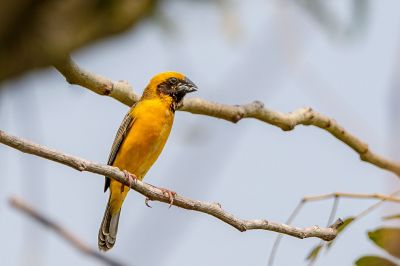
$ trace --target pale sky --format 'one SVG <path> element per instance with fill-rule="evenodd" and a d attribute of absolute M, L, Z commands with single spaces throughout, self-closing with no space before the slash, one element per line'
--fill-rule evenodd
<path fill-rule="evenodd" d="M 400 115 L 389 112 L 397 100 L 390 99 L 396 77 L 394 72 L 400 46 L 399 15 L 400 1 L 371 1 L 365 28 L 350 38 L 334 37 L 293 1 L 232 1 L 232 7 L 227 14 L 210 2 L 174 1 L 163 4 L 162 11 L 166 20 L 144 22 L 134 30 L 84 48 L 73 54 L 73 58 L 84 68 L 116 80 L 127 79 L 139 93 L 153 75 L 161 71 L 174 70 L 185 73 L 200 88 L 194 96 L 226 104 L 243 104 L 258 99 L 268 107 L 285 113 L 307 105 L 332 118 L 369 144 L 371 149 L 390 158 L 400 153 L 392 149 L 394 140 L 391 123 Z M 338 191 L 364 193 L 389 193 L 399 187 L 395 176 L 372 165 L 360 161 L 357 154 L 326 132 L 314 127 L 300 126 L 290 132 L 250 119 L 234 124 L 214 118 L 178 112 L 170 138 L 161 156 L 146 177 L 145 182 L 171 189 L 189 198 L 220 203 L 224 209 L 243 219 L 265 219 L 284 222 L 302 196 Z M 71 230 L 84 241 L 97 249 L 97 234 L 108 195 L 103 193 L 103 178 L 89 173 L 81 173 L 59 164 L 22 154 L 0 145 L 0 166 L 3 171 L 0 188 L 0 225 L 4 241 L 0 241 L 0 255 L 3 265 L 99 265 L 97 261 L 81 255 L 57 236 L 9 207 L 6 199 L 12 195 L 18 195 Z M 266 266 L 276 232 L 253 231 L 241 233 L 208 215 L 188 211 L 154 202 L 152 210 L 146 207 L 142 196 L 132 190 L 124 204 L 116 246 L 107 254 L 129 265 L 141 266 L 160 265 L 166 266 L 243 265 Z M 108 97 L 102 97 L 80 87 L 68 85 L 56 70 L 50 68 L 31 73 L 18 80 L 8 82 L 0 92 L 0 117 L 1 129 L 44 145 L 91 160 L 105 163 L 116 131 L 128 107 Z M 328 253 L 323 252 L 316 266 L 349 265 L 361 255 L 384 253 L 367 241 L 366 232 L 382 224 L 379 217 L 399 206 L 386 205 L 347 230 Z M 304 258 L 319 239 L 299 240 L 291 237 L 284 237 L 274 265 L 306 265 Z M 293 225 L 299 226 L 326 225 L 332 202 L 326 202 L 308 204 Z M 374 201 L 341 200 L 337 215 L 342 218 L 359 213 Z M 346 18 L 346 1 L 340 1 L 331 8 Z M 237 22 L 228 24 L 231 15 Z"/>

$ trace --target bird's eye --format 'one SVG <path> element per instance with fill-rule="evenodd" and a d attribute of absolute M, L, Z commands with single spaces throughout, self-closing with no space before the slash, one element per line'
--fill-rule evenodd
<path fill-rule="evenodd" d="M 173 85 L 177 83 L 178 82 L 177 78 L 173 77 L 169 79 L 169 83 Z"/>

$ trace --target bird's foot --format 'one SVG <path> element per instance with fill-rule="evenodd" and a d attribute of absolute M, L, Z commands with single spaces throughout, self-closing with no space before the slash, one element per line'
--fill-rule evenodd
<path fill-rule="evenodd" d="M 163 188 L 159 188 L 162 192 L 164 195 L 168 196 L 169 200 L 170 200 L 169 205 L 169 207 L 170 209 L 173 204 L 174 200 L 174 198 L 177 194 L 176 192 Z"/>
<path fill-rule="evenodd" d="M 163 188 L 158 187 L 150 184 L 147 184 L 157 189 L 161 190 L 162 193 L 169 198 L 170 202 L 169 203 L 169 208 L 173 205 L 174 199 L 174 198 L 177 194 L 176 192 Z M 152 199 L 148 197 L 146 197 L 145 201 L 145 205 L 148 207 L 153 208 L 149 205 L 149 201 L 152 201 Z"/>
<path fill-rule="evenodd" d="M 124 176 L 128 179 L 129 187 L 128 189 L 130 189 L 133 184 L 137 179 L 138 181 L 138 178 L 134 175 L 125 170 L 123 170 Z M 121 192 L 125 191 L 124 190 L 124 186 L 122 183 L 121 188 Z"/>
<path fill-rule="evenodd" d="M 149 184 L 151 186 L 162 191 L 163 194 L 168 197 L 170 201 L 169 208 L 173 205 L 174 199 L 174 198 L 177 194 L 176 192 L 163 188 L 157 187 L 153 185 Z M 148 202 L 153 200 L 147 197 L 145 200 L 145 202 L 146 206 L 150 207 L 152 207 L 148 205 Z"/>

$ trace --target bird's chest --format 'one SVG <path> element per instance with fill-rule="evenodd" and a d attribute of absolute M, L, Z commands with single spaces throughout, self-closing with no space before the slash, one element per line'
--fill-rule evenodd
<path fill-rule="evenodd" d="M 171 130 L 173 121 L 173 113 L 166 108 L 147 108 L 136 114 L 134 122 L 130 130 L 123 143 L 114 165 L 133 173 L 136 174 L 139 178 L 143 177 L 158 157 L 162 150 L 167 140 Z"/>
<path fill-rule="evenodd" d="M 158 116 L 154 116 L 152 117 L 146 117 L 146 119 L 142 119 L 138 118 L 137 123 L 132 129 L 133 134 L 130 134 L 130 138 L 127 141 L 132 143 L 132 146 L 139 146 L 141 155 L 147 154 L 150 155 L 154 152 L 156 152 L 160 149 L 162 149 L 169 135 L 172 125 L 172 120 L 165 117 L 161 118 Z"/>

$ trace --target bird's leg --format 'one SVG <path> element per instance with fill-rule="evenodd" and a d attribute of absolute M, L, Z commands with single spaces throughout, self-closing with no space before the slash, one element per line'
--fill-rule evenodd
<path fill-rule="evenodd" d="M 128 189 L 130 189 L 132 185 L 138 178 L 134 175 L 125 170 L 123 170 L 124 175 L 128 180 L 129 185 Z M 125 191 L 124 190 L 124 186 L 125 185 L 121 184 L 121 192 Z"/>

